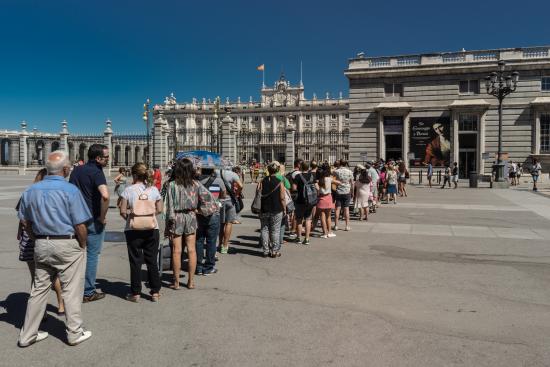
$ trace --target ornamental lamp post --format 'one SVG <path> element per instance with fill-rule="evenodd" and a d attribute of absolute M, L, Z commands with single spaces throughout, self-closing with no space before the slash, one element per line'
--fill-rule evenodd
<path fill-rule="evenodd" d="M 505 75 L 505 62 L 501 60 L 498 63 L 498 71 L 493 72 L 485 78 L 485 85 L 487 94 L 491 95 L 497 98 L 498 102 L 498 115 L 499 119 L 498 140 L 497 162 L 493 168 L 495 172 L 495 182 L 505 182 L 504 173 L 504 166 L 502 162 L 502 106 L 504 98 L 516 90 L 519 78 L 519 74 L 517 71 L 513 71 L 510 75 Z"/>
<path fill-rule="evenodd" d="M 147 132 L 146 133 L 147 145 L 147 149 L 146 162 L 148 169 L 150 166 L 150 124 L 149 113 L 150 99 L 148 98 L 147 97 L 146 102 L 143 106 L 144 111 L 143 114 L 142 119 L 145 121 L 146 125 Z"/>
<path fill-rule="evenodd" d="M 210 140 L 211 151 L 215 150 L 214 149 L 214 127 L 213 125 L 215 120 L 216 124 L 217 132 L 216 145 L 217 153 L 221 152 L 220 151 L 220 137 L 219 124 L 220 126 L 219 119 L 219 114 L 218 114 L 220 107 L 220 98 L 219 96 L 215 98 L 214 107 L 214 113 L 213 118 L 210 122 L 211 135 Z"/>

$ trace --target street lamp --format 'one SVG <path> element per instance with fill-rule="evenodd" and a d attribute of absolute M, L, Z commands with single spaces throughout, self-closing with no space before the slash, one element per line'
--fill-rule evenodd
<path fill-rule="evenodd" d="M 143 117 L 142 117 L 146 124 L 147 133 L 146 134 L 147 144 L 147 148 L 146 163 L 149 168 L 150 166 L 150 124 L 149 113 L 150 99 L 148 98 L 147 97 L 146 102 L 143 106 L 144 111 L 143 113 Z"/>
<path fill-rule="evenodd" d="M 495 180 L 497 182 L 504 182 L 504 169 L 501 158 L 502 152 L 502 106 L 504 98 L 516 90 L 519 78 L 519 74 L 516 70 L 509 75 L 504 75 L 505 69 L 505 61 L 498 61 L 498 71 L 492 73 L 485 78 L 486 93 L 497 98 L 499 103 L 498 108 L 499 123 L 498 138 L 498 147 L 496 168 L 495 173 L 496 173 Z"/>

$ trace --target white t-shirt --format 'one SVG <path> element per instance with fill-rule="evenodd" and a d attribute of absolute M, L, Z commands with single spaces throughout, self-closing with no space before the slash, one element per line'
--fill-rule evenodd
<path fill-rule="evenodd" d="M 223 178 L 222 182 L 224 179 L 232 190 L 234 186 L 234 183 L 239 182 L 240 182 L 240 178 L 239 175 L 234 172 L 230 170 L 223 170 Z M 228 193 L 224 198 L 220 198 L 220 202 L 224 202 L 230 200 L 231 200 L 231 198 Z M 216 174 L 221 180 L 221 170 L 216 170 Z M 224 191 L 227 187 L 223 187 Z"/>
<path fill-rule="evenodd" d="M 128 204 L 128 208 L 131 209 L 135 200 L 143 193 L 148 194 L 148 200 L 156 202 L 161 200 L 161 196 L 158 190 L 155 186 L 145 188 L 147 187 L 143 183 L 139 183 L 126 187 L 121 196 L 121 197 L 127 200 Z M 129 226 L 129 217 L 128 215 L 126 222 L 124 231 L 128 231 L 132 229 Z M 157 220 L 155 229 L 159 229 Z"/>

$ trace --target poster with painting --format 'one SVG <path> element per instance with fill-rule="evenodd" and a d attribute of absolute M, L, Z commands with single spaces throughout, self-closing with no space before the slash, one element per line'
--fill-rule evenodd
<path fill-rule="evenodd" d="M 410 118 L 410 152 L 414 154 L 414 159 L 409 160 L 411 167 L 418 166 L 424 166 L 431 162 L 434 167 L 439 166 L 444 166 L 449 163 L 451 150 L 450 135 L 450 121 L 449 117 L 428 117 L 424 118 Z"/>

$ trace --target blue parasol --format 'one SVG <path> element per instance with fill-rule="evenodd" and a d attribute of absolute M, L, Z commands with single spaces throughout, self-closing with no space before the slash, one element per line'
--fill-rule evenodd
<path fill-rule="evenodd" d="M 231 168 L 233 165 L 231 161 L 226 159 L 222 157 L 217 153 L 203 150 L 194 150 L 190 151 L 181 151 L 176 154 L 176 159 L 179 160 L 186 158 L 190 159 L 196 167 L 221 168 Z"/>

